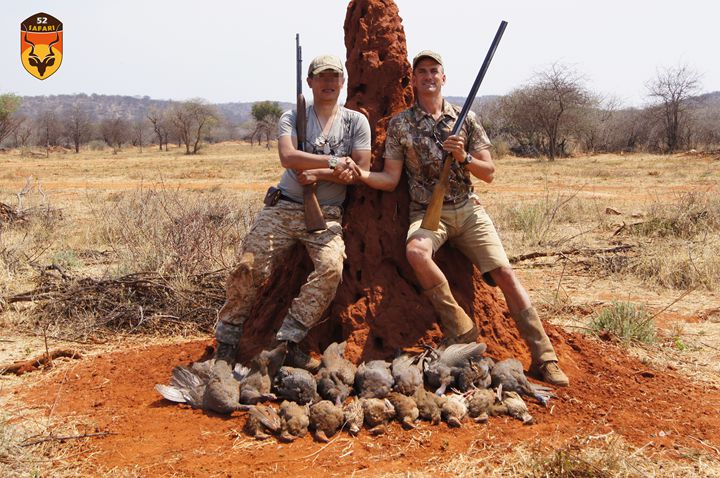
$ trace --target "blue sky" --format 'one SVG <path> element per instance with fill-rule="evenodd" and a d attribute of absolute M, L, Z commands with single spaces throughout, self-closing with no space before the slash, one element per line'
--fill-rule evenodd
<path fill-rule="evenodd" d="M 133 95 L 180 100 L 197 97 L 213 102 L 273 100 L 294 101 L 294 34 L 300 32 L 306 64 L 316 54 L 333 53 L 345 59 L 343 28 L 347 2 L 331 0 L 198 1 L 174 0 L 121 1 L 75 0 L 50 1 L 3 1 L 0 27 L 0 92 L 27 95 L 86 93 Z M 684 1 L 607 0 L 603 2 L 543 1 L 396 0 L 406 33 L 410 57 L 423 48 L 437 50 L 445 59 L 448 81 L 444 91 L 449 96 L 465 96 L 501 19 L 510 23 L 479 95 L 504 94 L 526 82 L 533 74 L 556 62 L 569 64 L 586 77 L 591 90 L 618 97 L 625 105 L 642 105 L 646 100 L 645 83 L 662 67 L 685 64 L 702 73 L 702 91 L 720 91 L 720 63 L 716 58 L 718 2 L 691 0 Z M 41 82 L 23 70 L 19 57 L 20 21 L 42 10 L 64 21 L 64 56 L 61 68 L 51 77 Z"/>

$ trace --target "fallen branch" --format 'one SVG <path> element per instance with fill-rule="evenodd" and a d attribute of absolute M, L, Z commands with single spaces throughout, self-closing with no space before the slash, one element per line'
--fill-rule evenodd
<path fill-rule="evenodd" d="M 86 438 L 95 437 L 100 437 L 109 435 L 113 435 L 116 433 L 108 432 L 100 432 L 96 433 L 89 433 L 80 435 L 60 436 L 52 436 L 46 437 L 36 440 L 29 442 L 22 443 L 21 446 L 31 446 L 36 445 L 42 443 L 53 441 L 58 441 L 63 442 L 67 440 Z"/>
<path fill-rule="evenodd" d="M 509 259 L 510 263 L 515 263 L 541 257 L 547 257 L 573 255 L 581 255 L 590 256 L 600 254 L 622 252 L 630 250 L 635 247 L 632 245 L 625 244 L 609 248 L 587 249 L 578 249 L 576 248 L 563 251 L 538 252 L 534 252 L 513 257 Z"/>
<path fill-rule="evenodd" d="M 22 361 L 17 361 L 8 365 L 0 365 L 0 375 L 14 374 L 19 376 L 45 367 L 51 364 L 53 359 L 61 357 L 67 357 L 73 359 L 83 358 L 80 352 L 69 349 L 59 349 L 45 354 L 33 359 Z"/>

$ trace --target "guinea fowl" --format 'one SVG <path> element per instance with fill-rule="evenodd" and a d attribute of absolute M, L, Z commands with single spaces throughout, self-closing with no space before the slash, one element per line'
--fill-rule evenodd
<path fill-rule="evenodd" d="M 361 398 L 383 398 L 387 396 L 392 389 L 394 382 L 390 369 L 390 364 L 382 360 L 374 360 L 367 363 L 364 363 L 359 366 L 355 377 L 355 387 L 358 393 Z"/>
<path fill-rule="evenodd" d="M 279 398 L 292 401 L 302 405 L 317 401 L 318 396 L 315 378 L 307 370 L 286 366 L 282 366 L 276 375 L 273 382 L 273 388 Z"/>
<path fill-rule="evenodd" d="M 423 379 L 421 367 L 419 364 L 419 357 L 413 357 L 406 354 L 402 354 L 394 359 L 391 365 L 392 375 L 395 383 L 393 388 L 395 391 L 405 395 L 412 396 L 418 388 L 423 386 Z"/>

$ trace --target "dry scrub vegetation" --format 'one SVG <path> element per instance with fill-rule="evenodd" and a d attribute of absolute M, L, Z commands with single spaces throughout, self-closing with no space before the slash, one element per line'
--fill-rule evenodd
<path fill-rule="evenodd" d="M 229 143 L 212 146 L 196 157 L 169 152 L 54 154 L 47 158 L 27 158 L 14 151 L 0 154 L 0 202 L 7 207 L 0 210 L 0 324 L 3 330 L 0 363 L 37 356 L 44 351 L 44 341 L 59 345 L 107 341 L 105 348 L 130 335 L 157 340 L 210 332 L 223 299 L 223 281 L 268 185 L 276 181 L 281 171 L 273 150 Z M 476 185 L 479 195 L 494 219 L 518 271 L 546 316 L 561 325 L 621 342 L 650 365 L 671 365 L 704 383 L 720 383 L 717 357 L 720 349 L 720 214 L 720 161 L 714 157 L 629 155 L 607 155 L 562 159 L 551 162 L 511 158 L 497 160 L 498 176 L 493 185 Z M 466 476 L 604 477 L 609 476 L 712 476 L 711 467 L 702 457 L 688 455 L 686 463 L 673 463 L 628 447 L 619 437 L 579 438 L 573 446 L 551 453 L 537 444 L 510 449 L 488 449 L 455 457 L 427 472 Z M 0 415 L 0 475 L 5 476 L 82 476 L 69 457 L 82 451 L 85 439 L 31 443 L 39 437 L 92 434 L 92 423 L 86 416 L 64 424 L 17 407 Z M 7 391 L 24 383 L 17 379 L 0 381 L 0 403 L 7 405 Z M 107 476 L 135 476 L 131 470 L 109 470 Z M 653 329 L 636 335 L 642 321 Z"/>

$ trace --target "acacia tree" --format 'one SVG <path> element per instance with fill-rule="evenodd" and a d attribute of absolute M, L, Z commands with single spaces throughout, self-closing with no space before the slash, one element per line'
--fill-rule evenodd
<path fill-rule="evenodd" d="M 170 133 L 170 129 L 169 125 L 170 121 L 168 117 L 167 111 L 163 110 L 153 109 L 148 112 L 147 117 L 152 124 L 154 133 L 157 137 L 160 151 L 163 151 L 163 143 L 165 146 L 165 150 L 167 151 L 168 138 Z"/>
<path fill-rule="evenodd" d="M 510 134 L 523 146 L 532 152 L 545 154 L 550 160 L 567 155 L 568 142 L 572 139 L 578 139 L 584 129 L 588 128 L 587 113 L 598 104 L 598 100 L 584 85 L 582 77 L 570 67 L 559 64 L 554 64 L 547 70 L 539 73 L 525 86 L 515 90 L 505 97 L 502 102 L 505 118 L 505 126 Z"/>
<path fill-rule="evenodd" d="M 46 147 L 46 156 L 49 156 L 50 146 L 58 146 L 60 139 L 62 126 L 60 121 L 57 117 L 54 110 L 48 109 L 43 112 L 39 117 L 35 119 L 35 128 L 38 133 L 37 136 L 37 144 Z"/>
<path fill-rule="evenodd" d="M 219 120 L 219 113 L 211 106 L 200 100 L 191 100 L 175 106 L 171 111 L 170 118 L 177 132 L 179 141 L 186 145 L 186 154 L 196 154 L 200 148 L 200 145 L 203 138 Z"/>
<path fill-rule="evenodd" d="M 91 131 L 91 123 L 89 114 L 85 109 L 76 104 L 72 108 L 66 116 L 65 129 L 65 135 L 72 141 L 76 153 L 79 153 L 80 145 L 87 141 Z"/>
<path fill-rule="evenodd" d="M 646 84 L 650 96 L 655 102 L 664 127 L 664 139 L 667 152 L 671 153 L 677 150 L 681 145 L 682 129 L 688 120 L 687 110 L 690 97 L 697 93 L 700 85 L 700 74 L 685 65 L 674 67 L 663 68 L 658 71 L 656 77 Z"/>
<path fill-rule="evenodd" d="M 18 96 L 11 94 L 0 95 L 0 143 L 8 136 L 14 132 L 21 122 L 14 114 L 20 104 L 21 100 Z"/>
<path fill-rule="evenodd" d="M 114 118 L 107 118 L 102 121 L 100 125 L 100 131 L 104 141 L 113 148 L 113 153 L 117 153 L 121 149 L 123 144 L 128 141 L 131 129 L 128 120 L 120 117 L 116 117 Z"/>
<path fill-rule="evenodd" d="M 277 122 L 282 114 L 282 110 L 277 102 L 263 101 L 252 105 L 251 113 L 255 121 L 255 126 L 251 134 L 251 143 L 253 138 L 257 137 L 259 144 L 263 135 L 265 135 L 267 148 L 270 148 L 270 137 L 275 133 Z"/>

